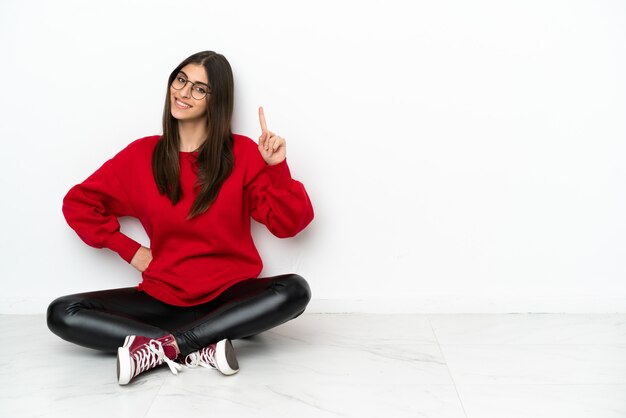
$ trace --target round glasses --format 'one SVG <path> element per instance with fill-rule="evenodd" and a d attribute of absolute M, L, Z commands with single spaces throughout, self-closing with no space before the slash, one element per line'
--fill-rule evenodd
<path fill-rule="evenodd" d="M 171 84 L 172 87 L 177 90 L 182 90 L 189 82 L 192 85 L 191 94 L 194 99 L 199 100 L 205 98 L 208 93 L 210 93 L 208 86 L 206 84 L 197 82 L 192 82 L 186 78 L 183 74 L 178 74 Z"/>

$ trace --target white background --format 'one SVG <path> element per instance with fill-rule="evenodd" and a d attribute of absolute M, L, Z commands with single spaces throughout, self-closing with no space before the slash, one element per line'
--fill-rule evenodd
<path fill-rule="evenodd" d="M 260 133 L 256 109 L 263 104 L 270 129 L 287 138 L 287 157 L 294 177 L 306 184 L 317 218 L 296 238 L 280 240 L 256 223 L 252 230 L 265 264 L 263 276 L 295 271 L 307 278 L 313 290 L 310 312 L 626 312 L 626 3 L 619 1 L 327 1 L 303 2 L 257 1 L 29 1 L 0 1 L 1 151 L 0 313 L 44 312 L 51 299 L 68 293 L 136 285 L 141 274 L 110 250 L 89 248 L 65 222 L 61 210 L 63 195 L 121 149 L 139 137 L 160 133 L 167 76 L 180 61 L 201 49 L 224 53 L 234 69 L 236 88 L 234 131 L 256 139 Z M 148 238 L 137 219 L 122 218 L 122 231 L 147 246 Z"/>

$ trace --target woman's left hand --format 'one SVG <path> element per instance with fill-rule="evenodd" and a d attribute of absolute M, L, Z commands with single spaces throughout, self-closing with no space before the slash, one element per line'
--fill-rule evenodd
<path fill-rule="evenodd" d="M 275 134 L 267 129 L 263 108 L 259 106 L 259 116 L 262 132 L 258 142 L 258 148 L 262 156 L 268 165 L 275 165 L 281 163 L 286 157 L 286 143 L 285 139 Z"/>

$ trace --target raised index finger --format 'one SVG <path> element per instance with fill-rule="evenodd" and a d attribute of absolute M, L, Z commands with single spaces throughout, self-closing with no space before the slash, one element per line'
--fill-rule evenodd
<path fill-rule="evenodd" d="M 261 128 L 263 132 L 267 132 L 267 127 L 265 118 L 264 113 L 263 106 L 259 107 L 259 117 Z"/>

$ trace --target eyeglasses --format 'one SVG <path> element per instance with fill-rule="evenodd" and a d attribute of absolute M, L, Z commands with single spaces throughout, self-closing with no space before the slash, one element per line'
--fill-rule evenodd
<path fill-rule="evenodd" d="M 194 99 L 199 100 L 203 99 L 206 95 L 210 93 L 208 86 L 202 83 L 197 83 L 192 82 L 186 78 L 183 74 L 178 74 L 171 84 L 172 87 L 177 90 L 182 90 L 188 83 L 192 84 L 191 94 Z"/>

